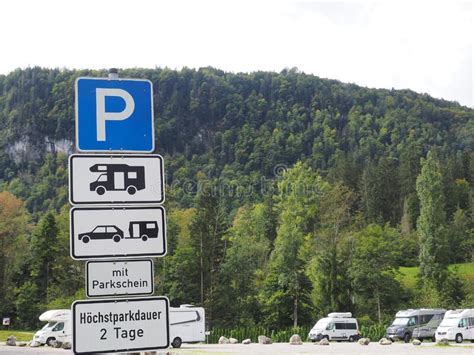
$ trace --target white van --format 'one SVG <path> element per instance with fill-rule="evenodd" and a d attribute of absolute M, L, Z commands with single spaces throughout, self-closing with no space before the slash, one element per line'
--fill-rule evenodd
<path fill-rule="evenodd" d="M 471 342 L 474 342 L 474 309 L 459 309 L 455 310 L 451 310 L 447 311 L 441 323 L 438 327 L 436 331 L 436 340 L 438 341 L 442 339 L 454 340 L 458 343 L 462 343 L 464 339 L 465 340 L 471 340 Z"/>
<path fill-rule="evenodd" d="M 175 348 L 179 348 L 182 343 L 196 343 L 205 341 L 205 312 L 203 307 L 195 307 L 191 305 L 182 305 L 178 308 L 170 307 L 169 318 L 170 316 L 170 343 Z"/>
<path fill-rule="evenodd" d="M 344 340 L 352 342 L 357 341 L 360 337 L 357 320 L 352 317 L 352 313 L 348 312 L 341 313 L 329 313 L 327 317 L 319 320 L 310 331 L 308 337 L 312 342 L 319 341 L 325 338 L 329 340 L 335 340 L 339 341 Z"/>
<path fill-rule="evenodd" d="M 40 315 L 39 320 L 43 322 L 47 322 L 42 329 L 37 331 L 34 335 L 33 340 L 41 344 L 51 345 L 53 341 L 57 340 L 61 342 L 71 342 L 72 335 L 71 322 L 71 310 L 67 309 L 62 309 L 60 310 L 51 310 L 44 313 Z"/>

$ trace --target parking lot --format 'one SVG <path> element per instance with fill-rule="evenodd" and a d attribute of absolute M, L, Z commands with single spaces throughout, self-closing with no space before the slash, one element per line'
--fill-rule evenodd
<path fill-rule="evenodd" d="M 402 355 L 419 354 L 423 355 L 440 354 L 474 355 L 474 344 L 466 343 L 460 345 L 454 344 L 445 347 L 437 346 L 432 343 L 425 343 L 420 346 L 415 346 L 411 344 L 397 343 L 386 346 L 379 345 L 378 343 L 372 343 L 367 346 L 362 346 L 355 343 L 332 343 L 328 346 L 321 346 L 310 343 L 305 343 L 302 345 L 290 345 L 286 343 L 276 343 L 271 345 L 249 344 L 251 345 L 233 344 L 218 345 L 214 344 L 209 345 L 203 344 L 184 344 L 182 348 L 176 349 L 163 350 L 157 354 L 224 354 L 260 354 L 264 355 L 283 354 L 313 354 L 336 355 L 376 355 L 381 354 Z M 14 347 L 0 346 L 0 354 L 17 355 L 29 355 L 36 354 L 40 355 L 51 354 L 66 354 L 71 353 L 70 350 L 54 349 L 46 347 L 36 348 Z"/>
<path fill-rule="evenodd" d="M 437 346 L 432 343 L 427 343 L 420 346 L 415 346 L 411 344 L 397 343 L 386 346 L 379 345 L 378 343 L 372 343 L 367 346 L 362 346 L 355 343 L 332 343 L 328 346 L 322 346 L 311 343 L 305 343 L 302 345 L 290 345 L 286 343 L 277 343 L 269 345 L 253 344 L 247 345 L 237 344 L 215 345 L 185 345 L 177 351 L 174 348 L 170 353 L 183 354 L 269 354 L 314 354 L 349 355 L 347 354 L 362 355 L 391 354 L 395 355 L 426 354 L 426 355 L 439 354 L 474 355 L 474 344 L 453 345 L 445 347 Z"/>

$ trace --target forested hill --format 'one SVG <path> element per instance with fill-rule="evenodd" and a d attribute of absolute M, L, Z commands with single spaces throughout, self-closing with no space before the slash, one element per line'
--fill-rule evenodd
<path fill-rule="evenodd" d="M 211 68 L 193 70 L 184 68 L 180 71 L 165 69 L 128 69 L 120 72 L 122 78 L 148 78 L 154 83 L 154 97 L 157 152 L 166 156 L 167 182 L 178 187 L 177 197 L 181 205 L 190 205 L 191 201 L 181 196 L 179 191 L 183 181 L 195 181 L 201 172 L 209 178 L 221 177 L 240 186 L 260 187 L 262 176 L 273 177 L 276 166 L 290 167 L 298 160 L 307 161 L 312 167 L 358 191 L 364 169 L 405 170 L 402 179 L 394 186 L 404 191 L 394 191 L 398 202 L 394 217 L 382 216 L 393 220 L 399 218 L 403 198 L 414 190 L 414 180 L 419 171 L 417 161 L 431 148 L 438 147 L 442 157 L 453 166 L 456 176 L 469 178 L 466 155 L 474 149 L 474 111 L 455 103 L 436 99 L 407 90 L 392 90 L 370 89 L 301 73 L 296 70 L 285 70 L 280 73 L 258 72 L 247 74 L 233 74 Z M 0 179 L 25 200 L 30 210 L 40 211 L 50 207 L 50 201 L 56 209 L 65 201 L 63 197 L 44 196 L 55 192 L 36 191 L 34 196 L 21 185 L 33 186 L 42 176 L 38 172 L 48 151 L 72 152 L 74 136 L 74 81 L 79 76 L 107 77 L 106 71 L 44 69 L 35 67 L 16 71 L 0 78 Z M 258 193 L 244 198 L 258 199 Z M 47 184 L 50 189 L 59 183 Z"/>
<path fill-rule="evenodd" d="M 165 157 L 167 228 L 167 257 L 155 260 L 155 293 L 168 296 L 172 305 L 187 304 L 204 305 L 208 326 L 264 326 L 274 330 L 293 325 L 309 325 L 318 317 L 334 311 L 352 311 L 364 324 L 387 321 L 398 309 L 424 307 L 474 307 L 474 283 L 457 278 L 449 265 L 474 261 L 473 185 L 474 181 L 474 110 L 407 90 L 377 90 L 320 78 L 290 69 L 277 73 L 230 74 L 210 67 L 197 70 L 131 69 L 120 71 L 121 78 L 146 78 L 153 81 L 157 152 Z M 68 308 L 73 300 L 84 297 L 84 267 L 69 257 L 69 205 L 67 199 L 67 154 L 74 150 L 74 82 L 78 76 L 106 77 L 106 71 L 77 71 L 31 68 L 0 76 L 0 285 L 0 315 L 10 316 L 17 327 L 35 327 L 38 316 L 47 309 Z M 420 266 L 416 289 L 408 289 L 399 279 L 399 266 Z"/>

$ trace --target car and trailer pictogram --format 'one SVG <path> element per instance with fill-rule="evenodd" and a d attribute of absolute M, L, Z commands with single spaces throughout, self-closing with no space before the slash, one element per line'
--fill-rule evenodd
<path fill-rule="evenodd" d="M 115 225 L 100 225 L 95 227 L 92 231 L 78 234 L 78 239 L 85 243 L 89 243 L 90 240 L 109 239 L 119 243 L 123 238 L 130 239 L 141 239 L 142 241 L 146 241 L 150 238 L 157 238 L 159 230 L 157 221 L 133 221 L 129 223 L 129 235 L 125 236 L 123 231 Z"/>

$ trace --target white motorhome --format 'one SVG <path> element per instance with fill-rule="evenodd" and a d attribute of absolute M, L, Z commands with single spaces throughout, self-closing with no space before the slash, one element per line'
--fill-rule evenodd
<path fill-rule="evenodd" d="M 170 307 L 169 317 L 170 319 L 170 343 L 175 348 L 179 348 L 182 343 L 196 343 L 205 341 L 205 310 L 201 307 L 195 307 L 191 305 L 182 305 L 178 308 Z"/>
<path fill-rule="evenodd" d="M 348 312 L 339 313 L 333 312 L 335 313 L 329 313 L 327 317 L 319 320 L 310 331 L 308 336 L 311 341 L 315 342 L 323 339 L 340 341 L 343 340 L 352 342 L 358 340 L 360 336 L 358 329 L 358 324 L 356 319 L 352 317 L 352 313 Z"/>
<path fill-rule="evenodd" d="M 447 311 L 441 323 L 438 327 L 436 331 L 436 340 L 438 341 L 442 339 L 454 340 L 458 343 L 461 343 L 465 340 L 469 340 L 474 343 L 474 309 L 458 309 L 456 310 L 451 310 Z"/>
<path fill-rule="evenodd" d="M 57 340 L 63 342 L 71 342 L 72 335 L 71 320 L 71 310 L 67 309 L 61 309 L 59 310 L 51 310 L 44 313 L 40 315 L 39 320 L 43 322 L 47 322 L 42 329 L 37 331 L 34 335 L 33 340 L 41 344 L 51 345 L 53 341 Z"/>

